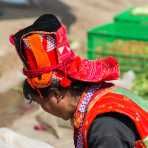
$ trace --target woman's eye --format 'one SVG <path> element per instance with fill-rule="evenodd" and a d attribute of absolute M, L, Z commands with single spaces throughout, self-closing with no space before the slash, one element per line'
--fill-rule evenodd
<path fill-rule="evenodd" d="M 62 95 L 57 91 L 56 90 L 54 94 L 57 99 L 58 100 L 62 99 Z"/>

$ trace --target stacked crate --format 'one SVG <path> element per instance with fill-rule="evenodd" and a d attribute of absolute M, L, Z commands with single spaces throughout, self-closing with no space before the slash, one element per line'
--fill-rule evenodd
<path fill-rule="evenodd" d="M 132 70 L 136 72 L 142 72 L 143 70 L 148 68 L 148 19 L 148 15 L 132 15 L 132 11 L 134 8 L 126 11 L 114 17 L 114 22 L 99 26 L 96 27 L 89 30 L 87 35 L 88 39 L 87 46 L 88 46 L 88 50 L 87 54 L 89 59 L 94 59 L 99 57 L 112 55 L 118 58 L 120 65 L 121 71 L 125 71 Z"/>

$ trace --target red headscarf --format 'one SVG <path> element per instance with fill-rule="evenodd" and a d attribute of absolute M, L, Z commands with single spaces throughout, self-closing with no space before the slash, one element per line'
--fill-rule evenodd
<path fill-rule="evenodd" d="M 28 81 L 33 88 L 41 88 L 49 86 L 52 82 L 52 79 L 57 79 L 60 85 L 64 87 L 70 86 L 71 82 L 76 80 L 88 82 L 98 83 L 102 81 L 106 81 L 118 79 L 119 75 L 119 66 L 117 61 L 114 57 L 109 57 L 93 60 L 82 59 L 73 52 L 70 48 L 69 42 L 67 38 L 66 29 L 65 25 L 61 25 L 61 26 L 56 32 L 36 31 L 32 31 L 26 34 L 22 35 L 21 40 L 21 44 L 24 52 L 22 56 L 24 57 L 27 64 L 23 70 L 24 75 L 26 75 Z M 15 44 L 12 35 L 10 38 L 10 43 Z"/>

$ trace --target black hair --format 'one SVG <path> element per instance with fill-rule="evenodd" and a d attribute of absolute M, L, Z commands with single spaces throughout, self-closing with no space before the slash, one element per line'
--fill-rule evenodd
<path fill-rule="evenodd" d="M 69 89 L 68 89 L 70 94 L 75 97 L 77 97 L 81 96 L 81 95 L 84 91 L 86 87 L 88 87 L 92 85 L 92 83 L 77 81 L 79 80 L 74 80 L 76 81 L 72 82 L 72 84 Z"/>
<path fill-rule="evenodd" d="M 43 97 L 46 98 L 47 98 L 49 95 L 54 94 L 55 90 L 56 92 L 58 91 L 62 96 L 63 91 L 65 94 L 65 92 L 69 92 L 74 98 L 77 97 L 81 96 L 81 95 L 84 91 L 87 86 L 91 85 L 91 82 L 90 84 L 85 82 L 76 81 L 74 82 L 73 82 L 71 86 L 67 88 L 63 88 L 63 87 L 59 85 L 55 85 L 55 84 L 45 88 L 42 88 L 38 89 Z M 35 96 L 39 96 L 39 94 L 35 88 L 34 90 L 26 80 L 25 79 L 23 86 L 23 93 L 26 99 L 30 101 L 32 101 Z"/>
<path fill-rule="evenodd" d="M 32 101 L 34 97 L 39 96 L 39 94 L 36 89 L 33 89 L 27 81 L 26 79 L 23 84 L 23 92 L 24 96 L 27 100 Z M 45 88 L 40 88 L 39 90 L 42 96 L 45 98 L 47 97 L 49 92 L 49 88 L 47 87 Z"/>
<path fill-rule="evenodd" d="M 28 83 L 26 79 L 23 84 L 23 92 L 24 96 L 27 100 L 31 100 L 33 96 L 34 97 L 36 94 L 36 92 Z"/>

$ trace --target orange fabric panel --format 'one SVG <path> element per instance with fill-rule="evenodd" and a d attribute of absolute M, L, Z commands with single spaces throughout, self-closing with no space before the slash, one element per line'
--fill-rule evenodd
<path fill-rule="evenodd" d="M 46 67 L 51 65 L 51 63 L 48 57 L 48 55 L 45 51 L 42 46 L 41 38 L 39 34 L 34 34 L 30 35 L 23 40 L 28 42 L 26 43 L 30 46 L 29 47 L 32 51 L 35 57 L 37 64 L 38 68 L 41 68 Z"/>
<path fill-rule="evenodd" d="M 23 39 L 25 43 L 29 46 L 29 48 L 32 52 L 37 64 L 37 69 L 38 69 L 51 66 L 51 63 L 47 53 L 46 52 L 43 48 L 41 40 L 40 34 L 33 34 L 28 36 L 24 39 Z M 41 78 L 37 77 L 28 79 L 28 80 L 31 84 L 33 86 L 36 88 L 41 88 L 49 86 L 51 82 L 51 78 L 52 74 L 51 72 L 47 73 L 42 74 Z"/>

